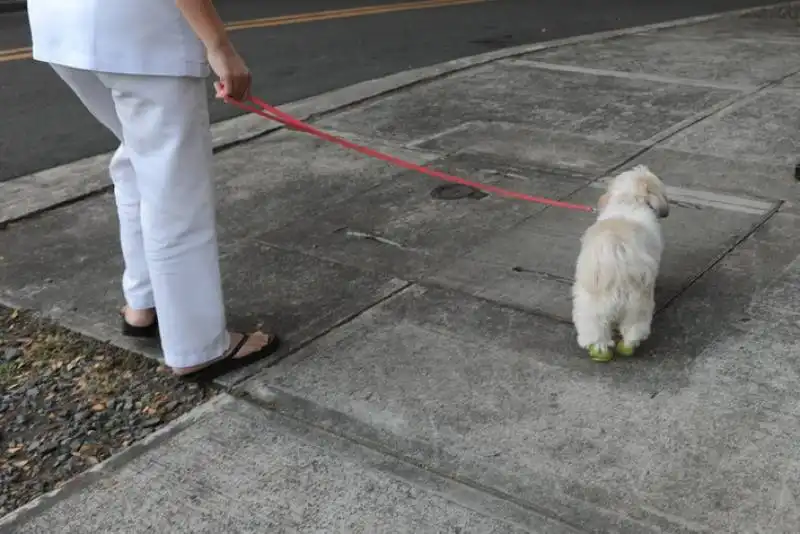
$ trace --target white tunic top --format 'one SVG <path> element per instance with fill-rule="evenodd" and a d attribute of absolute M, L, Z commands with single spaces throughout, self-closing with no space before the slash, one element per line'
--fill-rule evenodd
<path fill-rule="evenodd" d="M 207 77 L 209 73 L 203 44 L 196 36 L 172 0 L 27 0 L 33 45 L 33 57 L 37 60 L 80 69 L 123 74 Z"/>

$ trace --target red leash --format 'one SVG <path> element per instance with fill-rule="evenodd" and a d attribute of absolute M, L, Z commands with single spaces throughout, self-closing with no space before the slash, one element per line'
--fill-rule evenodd
<path fill-rule="evenodd" d="M 445 181 L 459 184 L 502 196 L 555 207 L 587 212 L 593 212 L 594 208 L 590 206 L 570 203 L 537 196 L 529 195 L 471 181 L 412 163 L 352 142 L 323 131 L 303 122 L 255 97 L 250 97 L 247 103 L 226 98 L 227 102 L 243 110 L 251 112 L 265 118 L 282 124 L 291 129 L 304 132 L 374 158 Z"/>

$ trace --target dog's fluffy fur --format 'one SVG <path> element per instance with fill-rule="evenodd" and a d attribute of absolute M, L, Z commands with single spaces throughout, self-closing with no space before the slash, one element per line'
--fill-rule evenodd
<path fill-rule="evenodd" d="M 654 310 L 654 290 L 663 248 L 663 241 L 659 221 L 670 213 L 664 183 L 645 166 L 638 166 L 615 177 L 598 202 L 598 218 L 582 237 L 582 247 L 577 261 L 573 291 L 573 321 L 576 327 L 578 344 L 583 348 L 605 351 L 614 346 L 613 331 L 618 328 L 625 346 L 632 350 L 650 335 L 651 323 Z"/>

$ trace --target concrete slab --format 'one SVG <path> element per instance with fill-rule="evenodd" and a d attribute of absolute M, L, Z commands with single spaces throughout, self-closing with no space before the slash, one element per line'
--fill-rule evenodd
<path fill-rule="evenodd" d="M 3 259 L 0 263 L 0 295 L 3 301 L 37 309 L 57 318 L 71 318 L 79 329 L 96 329 L 99 336 L 104 339 L 116 334 L 118 311 L 123 303 L 120 284 L 122 265 L 114 200 L 111 194 L 103 194 L 24 221 L 10 224 L 5 231 L 0 232 L 0 249 Z"/>
<path fill-rule="evenodd" d="M 797 124 L 800 124 L 800 95 L 792 93 L 773 93 L 765 92 L 726 110 L 677 134 L 664 144 L 665 147 L 692 153 L 697 153 L 717 156 L 733 159 L 771 164 L 794 165 L 800 153 L 800 146 L 797 135 Z"/>
<path fill-rule="evenodd" d="M 600 177 L 641 151 L 644 147 L 638 143 L 615 142 L 530 127 L 520 123 L 492 122 L 464 123 L 450 131 L 440 132 L 431 138 L 415 141 L 414 146 L 419 149 L 450 153 L 461 151 L 503 161 L 507 167 L 517 165 L 530 168 L 561 169 L 566 172 L 579 173 L 594 177 Z"/>
<path fill-rule="evenodd" d="M 82 492 L 65 491 L 51 502 L 7 527 L 17 534 L 49 532 L 91 534 L 166 532 L 173 534 L 280 532 L 412 533 L 513 534 L 567 534 L 577 532 L 555 522 L 519 511 L 520 523 L 491 517 L 493 502 L 470 488 L 425 473 L 415 467 L 342 440 L 278 418 L 262 410 L 225 396 L 192 426 L 163 440 L 159 449 L 147 450 L 118 469 L 99 469 L 92 473 L 95 483 Z M 447 492 L 460 493 L 460 504 L 448 498 Z M 393 470 L 415 480 L 409 483 Z"/>
<path fill-rule="evenodd" d="M 754 298 L 750 305 L 749 310 L 750 315 L 768 323 L 773 320 L 779 320 L 786 319 L 794 322 L 795 326 L 800 327 L 800 260 L 797 260 L 787 267 L 783 274 L 768 289 L 761 292 Z"/>
<path fill-rule="evenodd" d="M 103 154 L 72 163 L 67 166 L 58 167 L 0 183 L 0 225 L 49 208 L 110 187 L 110 180 L 108 175 L 109 155 Z"/>
<path fill-rule="evenodd" d="M 579 252 L 581 234 L 596 220 L 594 214 L 555 209 L 549 209 L 484 244 L 477 246 L 456 261 L 452 261 L 443 269 L 425 278 L 426 282 L 460 290 L 475 296 L 536 312 L 565 321 L 571 321 L 571 291 L 575 260 Z M 680 202 L 673 202 L 670 216 L 661 223 L 666 244 L 656 296 L 659 308 L 682 292 L 693 279 L 704 271 L 739 238 L 745 235 L 768 214 L 773 205 L 769 203 L 748 204 L 745 212 L 740 206 L 711 205 L 684 193 Z M 594 205 L 602 191 L 594 187 L 580 191 L 571 197 L 572 202 Z"/>
<path fill-rule="evenodd" d="M 687 370 L 695 366 L 699 355 L 715 341 L 730 336 L 738 336 L 751 330 L 761 317 L 767 317 L 757 303 L 769 306 L 769 296 L 781 279 L 782 273 L 796 261 L 800 237 L 796 230 L 800 219 L 794 215 L 778 213 L 738 247 L 726 256 L 708 273 L 661 313 L 659 319 L 661 326 L 656 329 L 649 343 L 662 359 L 660 371 L 664 372 L 661 390 L 677 391 L 687 386 Z M 765 354 L 752 364 L 772 365 L 771 356 Z M 774 306 L 770 313 L 776 313 Z"/>
<path fill-rule="evenodd" d="M 530 127 L 595 136 L 612 141 L 643 141 L 700 112 L 737 94 L 729 90 L 663 84 L 645 81 L 587 74 L 549 71 L 506 62 L 496 62 L 470 71 L 414 87 L 374 102 L 324 119 L 321 124 L 338 130 L 409 143 L 434 136 L 472 121 L 522 123 Z"/>
<path fill-rule="evenodd" d="M 784 43 L 796 42 L 800 40 L 797 21 L 786 18 L 781 20 L 777 18 L 764 18 L 763 11 L 755 16 L 745 14 L 738 17 L 726 17 L 722 19 L 707 21 L 697 24 L 678 26 L 671 28 L 651 30 L 645 33 L 649 35 L 657 35 L 664 38 L 681 40 L 692 39 L 707 41 L 720 41 L 743 40 L 765 43 L 773 42 Z"/>
<path fill-rule="evenodd" d="M 296 220 L 304 218 L 392 179 L 400 172 L 397 168 L 301 133 L 280 131 L 263 138 L 255 145 L 244 145 L 230 149 L 217 159 L 216 168 L 220 240 L 230 242 L 258 233 L 278 228 Z M 428 151 L 406 149 L 392 145 L 370 142 L 375 148 L 420 164 L 426 163 L 439 156 Z"/>
<path fill-rule="evenodd" d="M 12 225 L 0 235 L 0 250 L 27 251 L 21 255 L 6 256 L 0 263 L 0 299 L 29 308 L 40 310 L 69 326 L 123 346 L 143 351 L 154 357 L 161 357 L 156 346 L 125 339 L 119 335 L 118 311 L 123 302 L 120 285 L 122 263 L 117 240 L 117 224 L 112 197 L 104 195 Z M 285 343 L 276 359 L 403 287 L 404 283 L 385 275 L 370 273 L 290 252 L 273 249 L 255 242 L 240 241 L 221 245 L 223 281 L 231 326 L 238 328 L 263 327 L 280 333 Z"/>
<path fill-rule="evenodd" d="M 798 350 L 797 328 L 766 333 L 763 323 L 745 313 L 754 293 L 768 295 L 784 285 L 790 274 L 797 283 L 796 217 L 776 216 L 656 319 L 654 337 L 639 357 L 598 367 L 575 348 L 571 326 L 451 292 L 414 287 L 373 309 L 245 384 L 251 395 L 267 395 L 278 411 L 401 455 L 432 469 L 535 505 L 575 526 L 594 532 L 794 532 L 798 516 L 792 500 L 799 490 L 800 451 L 794 445 L 800 437 L 795 421 L 800 394 L 790 385 L 800 366 L 790 355 Z M 765 315 L 767 322 L 779 316 Z"/>
<path fill-rule="evenodd" d="M 416 279 L 429 270 L 437 268 L 496 234 L 543 210 L 543 205 L 491 196 L 450 200 L 435 199 L 431 195 L 433 189 L 446 183 L 418 173 L 406 173 L 398 176 L 393 182 L 380 186 L 307 219 L 278 230 L 260 235 L 259 239 L 281 248 L 292 249 L 345 264 L 410 280 Z M 435 167 L 451 173 L 515 191 L 555 198 L 563 198 L 588 183 L 587 177 L 563 171 L 534 170 L 522 175 L 493 160 L 469 154 L 460 154 L 436 162 Z"/>
<path fill-rule="evenodd" d="M 794 163 L 764 161 L 760 162 L 751 162 L 708 154 L 688 153 L 672 149 L 657 147 L 634 159 L 631 164 L 646 164 L 672 186 L 699 191 L 712 191 L 717 194 L 727 194 L 765 200 L 785 200 L 783 211 L 797 211 L 800 207 L 797 201 L 800 196 L 800 185 L 794 178 Z"/>
<path fill-rule="evenodd" d="M 777 80 L 797 70 L 797 63 L 793 56 L 800 41 L 785 43 L 716 39 L 706 34 L 701 26 L 681 28 L 682 39 L 665 38 L 672 30 L 627 36 L 599 43 L 587 43 L 536 52 L 522 58 L 553 64 L 574 66 L 622 72 L 632 75 L 655 75 L 675 79 L 675 83 L 681 83 L 681 79 L 697 80 L 746 88 Z M 691 38 L 691 31 L 705 39 Z"/>

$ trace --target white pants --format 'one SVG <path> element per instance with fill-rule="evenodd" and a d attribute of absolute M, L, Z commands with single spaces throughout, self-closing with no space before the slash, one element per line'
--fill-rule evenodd
<path fill-rule="evenodd" d="M 228 348 L 230 341 L 226 326 L 220 277 L 212 175 L 213 158 L 205 82 L 203 78 L 109 74 L 51 65 L 97 119 L 122 142 L 111 160 L 110 173 L 113 182 L 120 227 L 120 237 L 125 266 L 122 285 L 127 305 L 138 310 L 155 307 L 158 316 L 162 348 L 166 364 L 173 368 L 195 366 L 220 357 Z"/>

